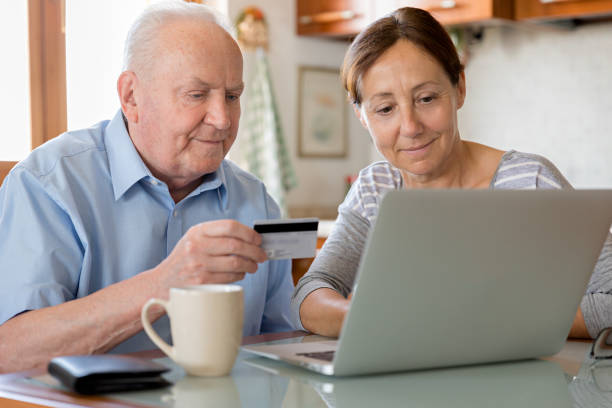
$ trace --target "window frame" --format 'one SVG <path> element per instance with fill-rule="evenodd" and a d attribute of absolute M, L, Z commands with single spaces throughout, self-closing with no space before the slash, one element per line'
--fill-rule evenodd
<path fill-rule="evenodd" d="M 66 131 L 67 125 L 66 66 L 65 23 L 65 0 L 28 0 L 29 65 L 30 69 L 30 109 L 31 149 L 35 148 L 56 136 Z M 0 183 L 17 162 L 9 161 L 0 161 Z"/>

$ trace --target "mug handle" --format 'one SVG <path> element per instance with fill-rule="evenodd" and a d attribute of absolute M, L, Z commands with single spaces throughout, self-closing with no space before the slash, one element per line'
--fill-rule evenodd
<path fill-rule="evenodd" d="M 164 341 L 156 332 L 148 319 L 147 312 L 150 307 L 156 304 L 162 307 L 168 314 L 168 302 L 164 300 L 160 299 L 152 298 L 147 301 L 143 307 L 141 313 L 141 318 L 144 330 L 150 338 L 165 354 L 174 359 L 174 348 Z"/>

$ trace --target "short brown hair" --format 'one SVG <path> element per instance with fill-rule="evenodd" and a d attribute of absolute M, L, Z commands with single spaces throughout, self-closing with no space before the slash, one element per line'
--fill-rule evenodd
<path fill-rule="evenodd" d="M 405 7 L 397 10 L 385 17 L 379 19 L 371 24 L 354 39 L 345 56 L 342 68 L 342 81 L 352 103 L 361 105 L 360 83 L 364 74 L 384 52 L 401 39 L 408 40 L 420 47 L 438 61 L 446 72 L 452 84 L 457 85 L 460 75 L 464 68 L 460 61 L 453 43 L 446 31 L 435 18 L 425 10 L 409 7 Z"/>

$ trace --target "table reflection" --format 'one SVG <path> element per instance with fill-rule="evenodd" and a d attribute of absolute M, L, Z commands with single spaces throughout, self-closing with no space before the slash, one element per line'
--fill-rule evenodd
<path fill-rule="evenodd" d="M 586 358 L 581 367 L 579 374 L 573 378 L 569 385 L 569 390 L 575 402 L 575 407 L 587 408 L 596 407 L 612 407 L 612 360 L 597 360 Z"/>
<path fill-rule="evenodd" d="M 241 352 L 229 377 L 208 378 L 187 376 L 183 370 L 167 357 L 154 360 L 170 367 L 171 371 L 165 376 L 173 385 L 164 389 L 106 394 L 107 398 L 123 403 L 166 408 L 203 406 L 226 407 L 319 407 L 323 408 L 412 406 L 425 408 L 432 407 L 555 407 L 612 407 L 612 360 L 595 361 L 587 357 L 583 362 L 576 376 L 567 375 L 556 362 L 538 360 L 367 376 L 337 378 L 325 376 L 283 363 Z M 30 384 L 64 390 L 52 377 L 47 375 L 28 379 Z"/>
<path fill-rule="evenodd" d="M 569 393 L 567 377 L 556 363 L 538 360 L 502 364 L 422 371 L 384 375 L 344 378 L 327 377 L 312 373 L 277 362 L 261 358 L 247 358 L 244 363 L 272 374 L 290 378 L 282 407 L 304 406 L 304 395 L 313 403 L 313 395 L 319 396 L 315 406 L 340 408 L 348 407 L 403 406 L 434 407 L 532 407 L 572 407 L 572 400 Z"/>
<path fill-rule="evenodd" d="M 192 408 L 197 406 L 201 406 L 203 402 L 211 406 L 230 408 L 239 408 L 243 406 L 236 383 L 232 376 L 213 378 L 206 378 L 200 377 L 186 376 L 175 383 L 169 391 L 161 396 L 161 400 L 173 407 L 180 408 Z"/>

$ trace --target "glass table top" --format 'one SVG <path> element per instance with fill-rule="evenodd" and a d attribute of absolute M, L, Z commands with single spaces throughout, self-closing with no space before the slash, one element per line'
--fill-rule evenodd
<path fill-rule="evenodd" d="M 587 357 L 585 346 L 578 350 L 584 359 L 577 373 L 567 373 L 560 361 L 532 360 L 517 362 L 367 376 L 337 378 L 318 374 L 280 362 L 256 356 L 244 351 L 240 353 L 230 376 L 218 378 L 206 378 L 186 376 L 184 371 L 167 357 L 154 360 L 172 368 L 167 377 L 174 385 L 158 390 L 108 394 L 106 396 L 119 402 L 159 407 L 198 407 L 203 406 L 226 407 L 390 407 L 398 406 L 431 407 L 599 407 L 612 406 L 612 360 L 595 361 Z M 47 387 L 62 388 L 50 376 L 41 376 L 27 380 Z"/>

